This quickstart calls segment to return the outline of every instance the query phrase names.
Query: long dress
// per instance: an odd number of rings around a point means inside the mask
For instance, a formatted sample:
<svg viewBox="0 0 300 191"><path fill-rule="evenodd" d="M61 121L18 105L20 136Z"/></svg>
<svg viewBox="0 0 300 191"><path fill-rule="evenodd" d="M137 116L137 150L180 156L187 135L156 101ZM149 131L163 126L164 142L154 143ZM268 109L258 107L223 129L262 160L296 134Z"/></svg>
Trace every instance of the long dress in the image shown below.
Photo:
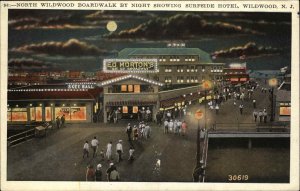
<svg viewBox="0 0 300 191"><path fill-rule="evenodd" d="M107 146L106 156L108 160L110 160L112 155L112 144L110 143L108 143Z"/></svg>

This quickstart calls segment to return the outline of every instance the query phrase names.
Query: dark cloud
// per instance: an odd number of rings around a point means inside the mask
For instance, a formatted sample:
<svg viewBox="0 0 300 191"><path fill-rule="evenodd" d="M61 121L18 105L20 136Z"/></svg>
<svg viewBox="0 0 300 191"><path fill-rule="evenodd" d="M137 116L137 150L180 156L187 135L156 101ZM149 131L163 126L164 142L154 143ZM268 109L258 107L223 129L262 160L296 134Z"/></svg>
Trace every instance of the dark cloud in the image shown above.
<svg viewBox="0 0 300 191"><path fill-rule="evenodd" d="M30 17L26 17L18 19L11 19L9 22L9 28L12 29L18 30L39 29L81 29L100 28L99 23L91 22L85 22L80 16L76 15L73 15L69 14L71 15L55 16L41 19Z"/></svg>
<svg viewBox="0 0 300 191"><path fill-rule="evenodd" d="M259 46L255 43L254 42L250 42L242 46L240 46L232 47L228 49L216 51L213 53L212 54L213 57L220 58L230 58L249 57L265 55L269 55L276 54L283 52L283 50L278 48L270 47Z"/></svg>
<svg viewBox="0 0 300 191"><path fill-rule="evenodd" d="M100 55L107 54L109 53L105 50L101 49L93 45L85 43L87 42L80 41L77 39L70 39L70 40L63 42L55 42L55 41L32 44L26 45L11 49L12 52L29 53L43 54L50 55L75 56L76 57L85 56Z"/></svg>
<svg viewBox="0 0 300 191"><path fill-rule="evenodd" d="M29 58L13 58L8 61L8 68L11 70L29 70L38 71L47 70L51 70L56 68L53 63L46 62L38 60L36 60Z"/></svg>
<svg viewBox="0 0 300 191"><path fill-rule="evenodd" d="M97 20L102 19L100 20L117 19L123 19L134 18L136 19L151 16L149 17L153 17L155 14L151 12L139 11L120 11L104 10L101 10L94 12L85 16L86 19L93 20Z"/></svg>
<svg viewBox="0 0 300 191"><path fill-rule="evenodd" d="M90 22L85 18L86 14L91 14L91 11L56 11L58 10L50 11L44 10L42 11L32 10L29 12L26 10L15 10L9 12L9 28L17 30L40 29L83 29L98 28L100 27L98 22Z"/></svg>
<svg viewBox="0 0 300 191"><path fill-rule="evenodd" d="M240 34L258 34L258 32L236 25L228 23L222 22L209 22L201 17L200 15L188 13L186 14L179 14L169 17L165 18L159 17L154 18L145 23L138 25L137 27L121 31L118 33L112 33L105 36L108 38L138 38L155 39L159 38L174 39L182 38L183 39L190 38L194 36L205 35L217 35Z"/></svg>

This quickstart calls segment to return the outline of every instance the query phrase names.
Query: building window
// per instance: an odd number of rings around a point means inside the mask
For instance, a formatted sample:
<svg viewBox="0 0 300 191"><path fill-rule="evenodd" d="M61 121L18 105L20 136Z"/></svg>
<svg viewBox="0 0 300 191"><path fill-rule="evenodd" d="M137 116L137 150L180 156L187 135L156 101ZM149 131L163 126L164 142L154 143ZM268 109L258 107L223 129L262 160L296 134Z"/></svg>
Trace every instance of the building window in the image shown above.
<svg viewBox="0 0 300 191"><path fill-rule="evenodd" d="M46 119L44 120L48 121L52 121L52 108L50 107L46 107L45 110L45 115Z"/></svg>
<svg viewBox="0 0 300 191"><path fill-rule="evenodd" d="M133 106L132 109L132 113L138 113L138 106Z"/></svg>
<svg viewBox="0 0 300 191"><path fill-rule="evenodd" d="M127 106L123 106L122 109L122 113L128 113L128 107Z"/></svg>
<svg viewBox="0 0 300 191"><path fill-rule="evenodd" d="M186 77L186 82L189 83L190 83L190 77Z"/></svg>
<svg viewBox="0 0 300 191"><path fill-rule="evenodd" d="M79 121L86 120L86 107L71 107L70 110L71 111L70 120L75 121Z"/></svg>
<svg viewBox="0 0 300 191"><path fill-rule="evenodd" d="M70 108L68 107L56 107L55 110L55 117L59 116L60 117L64 115L65 115L65 120L68 121L70 120Z"/></svg>
<svg viewBox="0 0 300 191"><path fill-rule="evenodd" d="M8 112L6 113L8 113L7 118L8 116L8 121L27 121L28 117L27 116L27 108L8 108Z"/></svg>
<svg viewBox="0 0 300 191"><path fill-rule="evenodd" d="M182 73L184 71L184 67L182 66L177 66L177 72Z"/></svg>
<svg viewBox="0 0 300 191"><path fill-rule="evenodd" d="M165 67L165 72L167 73L172 72L172 68L170 67Z"/></svg>
<svg viewBox="0 0 300 191"><path fill-rule="evenodd" d="M42 107L35 107L35 121L42 121Z"/></svg>
<svg viewBox="0 0 300 191"><path fill-rule="evenodd" d="M168 76L166 77L165 78L165 83L171 83L173 81L171 80L172 78Z"/></svg>
<svg viewBox="0 0 300 191"><path fill-rule="evenodd" d="M121 91L123 92L127 92L127 85L121 85Z"/></svg>
<svg viewBox="0 0 300 191"><path fill-rule="evenodd" d="M134 85L134 93L140 93L140 85Z"/></svg>
<svg viewBox="0 0 300 191"><path fill-rule="evenodd" d="M196 67L197 66L194 65L190 66L191 73L192 72L196 72Z"/></svg>
<svg viewBox="0 0 300 191"><path fill-rule="evenodd" d="M133 92L133 85L128 85L128 92Z"/></svg>
<svg viewBox="0 0 300 191"><path fill-rule="evenodd" d="M165 57L161 56L163 57L159 57L158 61L162 62L166 62L166 61Z"/></svg>
<svg viewBox="0 0 300 191"><path fill-rule="evenodd" d="M281 105L280 109L280 113L279 111L280 116L290 116L291 114L291 112L290 107L282 107Z"/></svg>
<svg viewBox="0 0 300 191"><path fill-rule="evenodd" d="M182 76L178 76L177 79L177 83L183 83L184 81L184 77Z"/></svg>
<svg viewBox="0 0 300 191"><path fill-rule="evenodd" d="M35 109L36 108L32 107L30 109L30 119L31 121L35 121L36 119L35 113Z"/></svg>

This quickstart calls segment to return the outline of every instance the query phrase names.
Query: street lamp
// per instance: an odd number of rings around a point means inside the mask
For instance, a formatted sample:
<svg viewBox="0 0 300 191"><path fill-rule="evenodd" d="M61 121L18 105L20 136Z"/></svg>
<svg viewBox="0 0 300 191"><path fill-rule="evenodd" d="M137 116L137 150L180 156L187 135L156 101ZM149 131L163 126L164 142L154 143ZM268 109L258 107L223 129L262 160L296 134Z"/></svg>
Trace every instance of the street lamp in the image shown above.
<svg viewBox="0 0 300 191"><path fill-rule="evenodd" d="M270 86L272 87L271 92L271 114L270 121L273 122L274 120L274 87L276 87L278 83L278 80L275 78L271 78L271 80L270 78L268 82L269 86Z"/></svg>
<svg viewBox="0 0 300 191"><path fill-rule="evenodd" d="M200 121L203 117L203 113L200 109L195 112L194 117L198 120L197 135L197 145L196 143L197 147L196 160L196 166L193 173L193 179L195 182L199 182L200 170L201 166L200 161Z"/></svg>
<svg viewBox="0 0 300 191"><path fill-rule="evenodd" d="M205 127L204 127L206 130L206 117L207 119L206 114L206 108L207 94L207 90L211 89L212 85L211 81L207 80L205 80L204 82L203 80L202 87L204 89L205 93L205 104L204 111L205 115L204 113L205 117Z"/></svg>
<svg viewBox="0 0 300 191"><path fill-rule="evenodd" d="M197 149L196 166L197 168L200 164L200 119L204 118L203 117L203 113L200 109L196 111L194 115L197 120L198 120L197 135Z"/></svg>

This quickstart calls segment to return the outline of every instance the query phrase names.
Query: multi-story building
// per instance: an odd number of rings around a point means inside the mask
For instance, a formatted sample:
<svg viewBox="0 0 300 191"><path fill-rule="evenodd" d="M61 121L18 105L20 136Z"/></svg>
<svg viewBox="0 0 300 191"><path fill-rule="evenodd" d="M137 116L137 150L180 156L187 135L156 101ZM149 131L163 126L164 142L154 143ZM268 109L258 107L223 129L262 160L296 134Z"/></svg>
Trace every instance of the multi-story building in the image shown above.
<svg viewBox="0 0 300 191"><path fill-rule="evenodd" d="M126 48L120 51L117 58L124 59L157 59L158 65L158 73L144 74L143 77L163 83L167 86L172 85L173 89L177 87L181 87L187 85L199 84L203 80L222 81L223 77L223 73L224 63L213 63L209 54L205 52L198 48L172 47L173 48L167 47L169 48Z"/></svg>

